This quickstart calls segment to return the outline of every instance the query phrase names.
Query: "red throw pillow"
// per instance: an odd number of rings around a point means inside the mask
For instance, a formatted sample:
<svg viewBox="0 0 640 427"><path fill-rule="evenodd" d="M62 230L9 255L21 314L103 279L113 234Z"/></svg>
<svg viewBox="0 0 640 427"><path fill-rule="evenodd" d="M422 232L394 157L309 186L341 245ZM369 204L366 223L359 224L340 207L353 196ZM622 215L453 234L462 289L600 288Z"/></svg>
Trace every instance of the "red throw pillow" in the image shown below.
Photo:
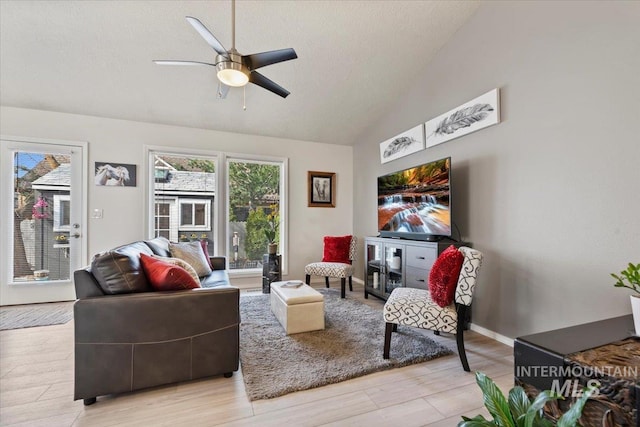
<svg viewBox="0 0 640 427"><path fill-rule="evenodd" d="M350 264L351 262L349 255L352 236L348 235L346 236L324 236L324 249L322 262L337 262Z"/></svg>
<svg viewBox="0 0 640 427"><path fill-rule="evenodd" d="M186 270L176 265L168 263L144 254L140 254L140 258L143 269L152 287L158 291L164 291L190 289L199 288L200 284L196 282Z"/></svg>
<svg viewBox="0 0 640 427"><path fill-rule="evenodd" d="M443 251L434 263L429 274L429 289L432 300L441 307L445 307L449 305L453 302L458 279L464 258L464 255L454 246L452 245Z"/></svg>

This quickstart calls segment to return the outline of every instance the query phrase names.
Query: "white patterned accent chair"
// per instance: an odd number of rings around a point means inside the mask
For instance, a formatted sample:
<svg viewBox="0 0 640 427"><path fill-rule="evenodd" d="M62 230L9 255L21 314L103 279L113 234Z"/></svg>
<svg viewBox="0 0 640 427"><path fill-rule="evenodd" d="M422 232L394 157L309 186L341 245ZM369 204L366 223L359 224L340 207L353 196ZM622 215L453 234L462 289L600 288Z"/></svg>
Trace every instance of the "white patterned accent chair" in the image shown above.
<svg viewBox="0 0 640 427"><path fill-rule="evenodd" d="M402 287L394 289L385 304L383 310L383 317L386 323L383 359L389 359L392 332L397 332L397 325L403 325L432 330L438 335L442 332L455 334L459 356L464 370L470 371L465 352L463 334L465 319L471 303L478 273L484 255L479 251L465 246L458 249L463 253L464 258L455 291L454 302L443 308L436 304L431 298L429 290Z"/></svg>
<svg viewBox="0 0 640 427"><path fill-rule="evenodd" d="M356 259L357 251L357 236L352 236L349 248L349 263L331 262L319 262L311 263L305 266L305 281L308 286L310 283L311 276L321 276L325 277L325 282L326 288L330 288L329 278L340 278L341 282L341 298L345 298L345 290L346 280L348 277L349 290L353 291L352 285L353 267L352 263Z"/></svg>

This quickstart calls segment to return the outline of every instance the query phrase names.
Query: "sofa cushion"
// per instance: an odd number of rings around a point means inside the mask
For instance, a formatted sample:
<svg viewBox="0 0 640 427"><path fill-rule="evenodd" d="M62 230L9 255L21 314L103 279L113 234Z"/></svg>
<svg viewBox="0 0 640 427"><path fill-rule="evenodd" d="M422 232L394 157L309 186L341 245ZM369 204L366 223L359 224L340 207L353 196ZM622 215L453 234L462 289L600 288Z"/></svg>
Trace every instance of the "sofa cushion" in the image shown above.
<svg viewBox="0 0 640 427"><path fill-rule="evenodd" d="M198 283L201 282L194 268L185 261L179 258L168 257L164 257L153 254L152 257L160 260L167 263L175 265L182 268L186 270L193 279Z"/></svg>
<svg viewBox="0 0 640 427"><path fill-rule="evenodd" d="M455 246L451 245L441 253L434 263L430 271L428 285L432 300L441 307L445 307L449 305L453 302L455 291L464 257L464 256Z"/></svg>
<svg viewBox="0 0 640 427"><path fill-rule="evenodd" d="M185 269L175 264L166 262L148 255L141 253L140 258L143 269L152 287L158 291L165 291L189 289L200 288L199 280L195 280Z"/></svg>
<svg viewBox="0 0 640 427"><path fill-rule="evenodd" d="M230 283L228 274L227 270L214 270L210 275L201 278L201 285L203 288L226 287L230 287Z"/></svg>
<svg viewBox="0 0 640 427"><path fill-rule="evenodd" d="M183 259L194 268L199 277L207 276L212 272L209 262L205 256L200 242L194 241L195 242L175 243L170 243L169 247L172 257Z"/></svg>
<svg viewBox="0 0 640 427"><path fill-rule="evenodd" d="M204 239L199 241L200 242L203 252L208 263L210 268L213 270L214 268L211 262L210 255L208 249L208 244L209 244L208 240Z"/></svg>
<svg viewBox="0 0 640 427"><path fill-rule="evenodd" d="M350 249L352 237L350 234L346 236L325 236L324 240L323 257L322 262L334 262L350 264Z"/></svg>
<svg viewBox="0 0 640 427"><path fill-rule="evenodd" d="M144 242L153 252L155 254L164 257L171 257L169 246L169 240L164 237L159 236L155 238Z"/></svg>
<svg viewBox="0 0 640 427"><path fill-rule="evenodd" d="M137 292L147 292L152 290L152 289L142 268L139 257L141 253L152 255L151 249L143 242L134 242L97 255L93 259L91 265L91 271L101 288L105 294L117 294Z"/></svg>

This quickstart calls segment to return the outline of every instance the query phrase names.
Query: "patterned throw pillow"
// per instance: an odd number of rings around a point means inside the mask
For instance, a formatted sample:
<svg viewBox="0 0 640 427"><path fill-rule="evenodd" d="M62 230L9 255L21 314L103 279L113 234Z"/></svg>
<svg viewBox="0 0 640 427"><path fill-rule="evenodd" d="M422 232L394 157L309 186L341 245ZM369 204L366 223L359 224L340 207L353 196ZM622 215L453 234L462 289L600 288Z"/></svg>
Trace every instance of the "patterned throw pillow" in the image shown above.
<svg viewBox="0 0 640 427"><path fill-rule="evenodd" d="M140 260L144 271L152 287L157 291L165 291L189 289L200 288L200 282L194 280L185 269L174 264L165 262L148 255L141 253Z"/></svg>
<svg viewBox="0 0 640 427"><path fill-rule="evenodd" d="M445 307L451 304L453 301L458 280L464 256L455 246L451 245L441 253L432 266L429 276L429 282L428 286L432 300L441 307Z"/></svg>
<svg viewBox="0 0 640 427"><path fill-rule="evenodd" d="M350 264L349 254L352 237L351 235L345 236L324 236L324 249L322 262L336 262Z"/></svg>
<svg viewBox="0 0 640 427"><path fill-rule="evenodd" d="M152 257L168 263L176 265L186 270L189 274L196 282L200 282L199 278L194 268L189 264L185 261L179 258L165 257L158 255L153 254Z"/></svg>
<svg viewBox="0 0 640 427"><path fill-rule="evenodd" d="M201 245L199 241L192 241L194 242L176 243L170 243L169 247L172 257L179 258L185 261L193 267L199 277L208 276L212 271L208 261L205 256Z"/></svg>

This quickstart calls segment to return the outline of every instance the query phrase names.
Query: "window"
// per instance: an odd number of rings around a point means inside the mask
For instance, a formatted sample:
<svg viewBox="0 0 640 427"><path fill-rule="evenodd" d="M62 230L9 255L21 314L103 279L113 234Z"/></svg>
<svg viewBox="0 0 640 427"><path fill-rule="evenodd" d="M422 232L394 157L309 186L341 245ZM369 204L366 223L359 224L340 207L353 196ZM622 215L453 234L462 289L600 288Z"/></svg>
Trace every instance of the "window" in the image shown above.
<svg viewBox="0 0 640 427"><path fill-rule="evenodd" d="M184 231L204 230L207 231L211 230L210 223L210 216L211 200L185 199L180 199L180 217L179 230Z"/></svg>
<svg viewBox="0 0 640 427"><path fill-rule="evenodd" d="M151 168L149 178L152 195L152 217L151 221L153 237L162 236L172 241L206 240L210 243L215 242L212 202L215 203L216 161L215 157L189 155L174 153L166 153L150 151L149 156Z"/></svg>
<svg viewBox="0 0 640 427"><path fill-rule="evenodd" d="M277 243L281 254L283 249L280 243L286 241L283 237L284 230L282 214L282 204L284 165L283 161L270 161L233 158L228 158L227 163L227 192L228 196L227 217L227 227L229 234L227 241L227 252L229 256L229 262L231 270L249 270L262 267L263 255L267 253L269 243Z"/></svg>
<svg viewBox="0 0 640 427"><path fill-rule="evenodd" d="M53 232L66 231L70 230L70 195L54 195L53 220Z"/></svg>
<svg viewBox="0 0 640 427"><path fill-rule="evenodd" d="M175 241L177 238L177 233L172 233L171 220L171 211L173 203L171 200L159 199L158 197L155 201L154 236L160 236Z"/></svg>
<svg viewBox="0 0 640 427"><path fill-rule="evenodd" d="M170 150L149 148L148 152L149 166L147 177L149 184L149 233L151 237L163 236L172 241L208 240L209 253L228 256L228 268L253 276L262 274L262 255L267 253L268 240L275 240L278 244L280 254L285 254L286 233L284 199L286 184L286 159L245 156L229 156L221 152L214 156L209 153L178 149ZM283 256L283 273L286 274L286 257ZM267 229L273 230L275 234L266 233ZM219 169L219 163L227 166Z"/></svg>

